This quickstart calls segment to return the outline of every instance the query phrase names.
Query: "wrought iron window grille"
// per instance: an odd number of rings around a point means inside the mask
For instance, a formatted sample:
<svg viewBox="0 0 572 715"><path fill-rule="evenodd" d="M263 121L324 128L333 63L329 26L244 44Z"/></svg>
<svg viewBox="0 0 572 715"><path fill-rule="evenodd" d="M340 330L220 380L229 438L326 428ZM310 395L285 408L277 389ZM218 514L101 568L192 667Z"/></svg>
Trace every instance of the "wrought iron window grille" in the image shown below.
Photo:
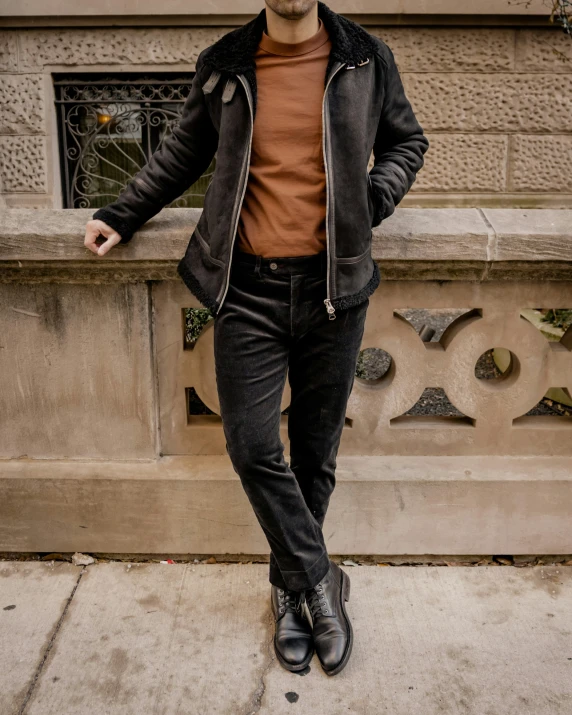
<svg viewBox="0 0 572 715"><path fill-rule="evenodd" d="M55 98L57 113L63 198L64 208L99 208L115 200L132 178L147 162L178 123L192 80L192 72L187 78L176 75L118 75L112 78L93 75L54 76ZM204 196L214 170L214 161L198 181L172 203L171 207L202 207Z"/></svg>

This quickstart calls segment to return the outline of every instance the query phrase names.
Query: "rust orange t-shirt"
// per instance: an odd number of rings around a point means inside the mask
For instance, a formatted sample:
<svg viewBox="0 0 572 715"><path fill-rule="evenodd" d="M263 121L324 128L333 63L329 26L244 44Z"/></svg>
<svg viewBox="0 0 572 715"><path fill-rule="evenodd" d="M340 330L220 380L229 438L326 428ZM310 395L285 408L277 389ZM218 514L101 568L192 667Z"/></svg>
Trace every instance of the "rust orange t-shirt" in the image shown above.
<svg viewBox="0 0 572 715"><path fill-rule="evenodd" d="M313 36L299 43L282 43L272 39L264 32L255 55L257 84L257 107L254 125L249 174L238 226L237 247L243 251L269 257L297 256L314 254L326 248L326 184L322 144L322 105L326 71L331 45L326 28L319 18L319 29Z"/></svg>

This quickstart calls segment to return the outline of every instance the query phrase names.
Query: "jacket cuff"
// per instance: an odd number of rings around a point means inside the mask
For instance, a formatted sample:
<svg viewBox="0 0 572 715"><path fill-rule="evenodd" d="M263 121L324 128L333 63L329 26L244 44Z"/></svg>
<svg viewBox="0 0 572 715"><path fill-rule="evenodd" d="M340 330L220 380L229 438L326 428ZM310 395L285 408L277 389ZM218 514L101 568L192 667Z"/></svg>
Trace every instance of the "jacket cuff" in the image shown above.
<svg viewBox="0 0 572 715"><path fill-rule="evenodd" d="M121 237L120 243L126 243L131 240L134 232L123 220L116 216L116 214L107 208L100 208L93 214L92 219L97 219L102 221L105 223L118 233Z"/></svg>

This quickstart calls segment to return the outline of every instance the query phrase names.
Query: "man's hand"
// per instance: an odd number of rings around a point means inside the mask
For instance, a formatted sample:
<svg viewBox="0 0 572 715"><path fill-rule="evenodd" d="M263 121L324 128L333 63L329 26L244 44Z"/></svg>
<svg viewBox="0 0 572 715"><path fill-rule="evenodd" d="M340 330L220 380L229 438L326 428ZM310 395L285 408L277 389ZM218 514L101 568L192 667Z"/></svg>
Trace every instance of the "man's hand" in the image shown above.
<svg viewBox="0 0 572 715"><path fill-rule="evenodd" d="M121 241L121 235L101 220L89 220L86 225L86 230L84 242L85 247L86 247L98 256L103 256L112 248ZM99 248L96 241L100 235L107 239Z"/></svg>

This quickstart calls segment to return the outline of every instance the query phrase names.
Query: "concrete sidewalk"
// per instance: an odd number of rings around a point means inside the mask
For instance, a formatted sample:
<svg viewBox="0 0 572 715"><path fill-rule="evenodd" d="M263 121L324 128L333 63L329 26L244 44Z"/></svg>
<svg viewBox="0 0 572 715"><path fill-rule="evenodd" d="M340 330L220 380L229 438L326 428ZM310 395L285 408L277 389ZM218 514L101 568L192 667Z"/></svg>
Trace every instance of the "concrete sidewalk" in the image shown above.
<svg viewBox="0 0 572 715"><path fill-rule="evenodd" d="M442 714L507 715L569 715L572 711L572 566L512 567L346 567L352 581L352 597L348 608L357 635L351 662L341 674L330 679L321 670L316 657L307 676L291 675L279 666L273 654L266 565L180 565L101 563L83 569L67 563L0 562L0 715L255 715L309 714L316 715L431 715Z"/></svg>

